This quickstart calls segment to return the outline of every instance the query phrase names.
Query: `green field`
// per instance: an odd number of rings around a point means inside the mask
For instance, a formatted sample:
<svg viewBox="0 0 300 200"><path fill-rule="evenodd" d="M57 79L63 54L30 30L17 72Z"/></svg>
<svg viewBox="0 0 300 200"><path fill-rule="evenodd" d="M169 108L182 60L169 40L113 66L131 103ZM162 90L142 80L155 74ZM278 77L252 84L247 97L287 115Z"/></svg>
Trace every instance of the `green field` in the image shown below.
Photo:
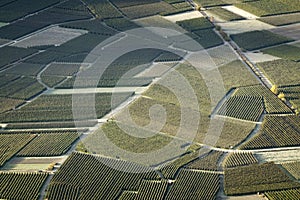
<svg viewBox="0 0 300 200"><path fill-rule="evenodd" d="M254 164L258 164L258 161L256 157L251 153L229 153L226 157L224 161L223 160L223 165L225 168L229 168L243 166Z"/></svg>
<svg viewBox="0 0 300 200"><path fill-rule="evenodd" d="M298 199L300 195L300 189L288 189L290 190L273 191L268 192L264 193L269 200L282 200L280 199L291 200Z"/></svg>
<svg viewBox="0 0 300 200"><path fill-rule="evenodd" d="M212 23L205 18L201 17L203 18L197 18L181 21L176 22L178 25L182 27L188 31L195 31L205 29L209 29L214 27Z"/></svg>
<svg viewBox="0 0 300 200"><path fill-rule="evenodd" d="M277 45L293 41L292 39L279 35L278 35L266 30L262 30L264 31L254 31L236 34L230 36L235 43L240 47L245 50L251 51L276 45Z"/></svg>

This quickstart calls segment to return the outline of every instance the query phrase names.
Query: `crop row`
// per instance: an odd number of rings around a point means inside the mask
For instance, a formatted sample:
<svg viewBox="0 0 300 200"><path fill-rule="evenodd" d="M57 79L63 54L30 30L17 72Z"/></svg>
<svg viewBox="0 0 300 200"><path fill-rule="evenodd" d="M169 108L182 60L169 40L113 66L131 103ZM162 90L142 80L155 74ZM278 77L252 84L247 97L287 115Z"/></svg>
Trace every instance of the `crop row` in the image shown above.
<svg viewBox="0 0 300 200"><path fill-rule="evenodd" d="M223 153L219 151L213 151L208 154L208 155L203 158L200 158L194 161L187 165L187 168L190 169L206 170L210 170L217 171L218 169L218 162Z"/></svg>
<svg viewBox="0 0 300 200"><path fill-rule="evenodd" d="M226 100L219 110L218 110L217 114L227 116L244 120L253 121L258 121L264 110L263 104L263 100L261 97L245 96L233 96Z"/></svg>
<svg viewBox="0 0 300 200"><path fill-rule="evenodd" d="M121 13L115 8L106 0L84 0L84 1L88 6L91 11L98 17L96 18L104 19L111 18L115 18L122 17Z"/></svg>
<svg viewBox="0 0 300 200"><path fill-rule="evenodd" d="M225 159L223 163L223 165L225 168L229 168L254 164L258 163L258 161L255 156L251 153L230 153Z"/></svg>
<svg viewBox="0 0 300 200"><path fill-rule="evenodd" d="M21 150L17 155L20 156L56 156L64 154L69 149L76 139L78 139L79 135L78 133L74 133L70 132L72 133L50 133L37 135L34 139Z"/></svg>
<svg viewBox="0 0 300 200"><path fill-rule="evenodd" d="M267 163L263 164L256 164L248 166L238 167L225 170L225 193L228 195L232 195L245 194L283 189L288 189L298 187L300 187L299 183L294 181L286 175L284 171L281 170L278 166L273 163Z"/></svg>
<svg viewBox="0 0 300 200"><path fill-rule="evenodd" d="M55 184L64 184L71 185L76 188L80 187L80 193L77 199L89 199L93 198L98 199L114 199L124 190L137 191L143 179L152 180L158 180L158 175L153 171L147 171L150 169L126 161L118 160L85 154L73 153L63 164L58 172L56 173L51 181L50 185ZM56 196L57 199L70 199L70 194L62 193L61 196ZM53 188L48 191L48 196L50 197L57 193L57 189ZM141 173L131 173L128 171L139 172Z"/></svg>
<svg viewBox="0 0 300 200"><path fill-rule="evenodd" d="M187 199L194 200L203 199L212 200L216 198L216 195L219 189L219 174L200 172L201 171L187 170L186 169L181 171L180 172L174 183L171 187L171 188L166 197L167 200L180 199Z"/></svg>
<svg viewBox="0 0 300 200"><path fill-rule="evenodd" d="M300 162L294 162L290 163L285 163L281 164L285 169L297 179L299 180L300 178Z"/></svg>
<svg viewBox="0 0 300 200"><path fill-rule="evenodd" d="M29 134L0 134L0 166L2 166L11 158L18 152L33 139L35 138L35 135Z"/></svg>
<svg viewBox="0 0 300 200"><path fill-rule="evenodd" d="M237 90L234 95L237 96L248 96L263 97L264 99L264 106L266 110L267 113L272 114L283 114L292 113L291 109L286 105L275 95L269 90L264 87L260 85L256 85L254 86L242 87Z"/></svg>
<svg viewBox="0 0 300 200"><path fill-rule="evenodd" d="M294 200L299 199L300 195L300 189L291 189L287 190L275 191L266 192L264 193L269 200L283 200L281 199L290 200Z"/></svg>
<svg viewBox="0 0 300 200"><path fill-rule="evenodd" d="M263 122L262 127L258 135L254 137L249 141L241 146L242 149L249 149L270 148L275 147L298 146L300 143L300 119L294 115L289 116L266 116Z"/></svg>
<svg viewBox="0 0 300 200"><path fill-rule="evenodd" d="M30 122L53 121L73 121L73 108L77 110L77 112L81 112L82 119L93 119L95 114L93 111L95 108L97 117L102 117L128 98L133 93L119 93L114 95L114 100L113 105L111 99L111 93L102 93L95 95L95 105L90 105L90 102L86 102L87 95L94 95L92 94L88 94L83 96L79 96L77 100L81 102L82 106L79 108L72 107L72 95L48 95L42 96L34 101L30 103L18 110L11 111L0 115L0 122Z"/></svg>
<svg viewBox="0 0 300 200"><path fill-rule="evenodd" d="M0 173L0 181L1 179L0 186L1 190L0 191L0 198L3 199L27 200L37 200L39 196L39 192L48 175L47 173Z"/></svg>
<svg viewBox="0 0 300 200"><path fill-rule="evenodd" d="M149 199L158 199L156 200L163 199L163 198L167 190L168 184L169 183L165 180L163 181L143 180L140 185L136 195L136 199L143 199L146 197Z"/></svg>

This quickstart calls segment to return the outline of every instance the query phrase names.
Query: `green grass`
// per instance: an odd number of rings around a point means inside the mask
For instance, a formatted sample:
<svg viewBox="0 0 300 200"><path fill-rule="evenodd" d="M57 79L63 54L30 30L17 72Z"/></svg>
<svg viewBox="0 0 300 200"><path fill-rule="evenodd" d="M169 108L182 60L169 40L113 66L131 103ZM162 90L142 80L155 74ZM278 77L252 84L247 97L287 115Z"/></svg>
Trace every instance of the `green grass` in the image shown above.
<svg viewBox="0 0 300 200"><path fill-rule="evenodd" d="M300 5L298 0L259 0L261 1L257 1L242 3L234 4L238 7L245 10L258 16L266 16L279 14L290 13L300 11Z"/></svg>
<svg viewBox="0 0 300 200"><path fill-rule="evenodd" d="M248 166L234 168L225 170L225 195L235 195L248 194L260 192L276 190L283 189L288 189L298 187L300 187L299 183L295 182L286 175L284 171L283 171L276 165L272 163L267 163L263 164L256 164Z"/></svg>
<svg viewBox="0 0 300 200"><path fill-rule="evenodd" d="M291 24L298 23L300 22L300 13L291 13L293 14L278 15L266 17L259 18L258 20L268 23L272 25L279 26L287 25Z"/></svg>
<svg viewBox="0 0 300 200"><path fill-rule="evenodd" d="M279 60L271 61L259 63L257 64L264 73L271 81L274 84L278 86L291 85L299 84L300 79L298 75L300 73L298 73L300 69L300 64L299 62L295 62L288 60L281 59Z"/></svg>
<svg viewBox="0 0 300 200"><path fill-rule="evenodd" d="M300 47L298 47L290 45L280 45L282 46L277 46L275 47L262 50L265 53L278 57L289 60L296 61L296 62L300 61Z"/></svg>
<svg viewBox="0 0 300 200"><path fill-rule="evenodd" d="M293 40L286 37L275 34L269 31L264 30L262 31L252 31L243 33L235 34L230 36L237 45L243 49L250 51L268 47L285 43L293 41Z"/></svg>
<svg viewBox="0 0 300 200"><path fill-rule="evenodd" d="M231 12L225 9L218 7L216 8L210 9L209 12L210 13L214 16L218 16L217 17L222 19L223 20L228 21L232 21L245 19L245 18L241 16Z"/></svg>

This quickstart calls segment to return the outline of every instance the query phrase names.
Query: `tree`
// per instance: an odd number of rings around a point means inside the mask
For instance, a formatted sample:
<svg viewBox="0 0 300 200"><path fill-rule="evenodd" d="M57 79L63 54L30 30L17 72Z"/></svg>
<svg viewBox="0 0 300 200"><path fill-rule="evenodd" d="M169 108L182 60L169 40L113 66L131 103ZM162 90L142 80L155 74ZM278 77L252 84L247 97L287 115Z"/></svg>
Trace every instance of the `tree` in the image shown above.
<svg viewBox="0 0 300 200"><path fill-rule="evenodd" d="M278 86L276 85L272 85L271 90L273 93L277 95L278 93Z"/></svg>

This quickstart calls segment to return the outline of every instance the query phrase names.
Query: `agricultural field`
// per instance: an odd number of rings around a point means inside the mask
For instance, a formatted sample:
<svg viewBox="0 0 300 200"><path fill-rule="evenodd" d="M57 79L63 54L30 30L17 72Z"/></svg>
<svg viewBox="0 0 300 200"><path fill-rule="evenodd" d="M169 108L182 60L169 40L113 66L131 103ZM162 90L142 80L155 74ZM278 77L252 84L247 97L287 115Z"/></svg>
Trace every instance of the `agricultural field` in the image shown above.
<svg viewBox="0 0 300 200"><path fill-rule="evenodd" d="M240 147L242 149L255 149L270 148L279 147L298 146L300 143L300 138L299 133L300 129L299 125L300 120L297 116L293 115L287 116L270 116L266 115L264 119L260 132Z"/></svg>
<svg viewBox="0 0 300 200"><path fill-rule="evenodd" d="M2 166L10 159L16 154L27 144L33 139L34 139L35 135L28 134L24 133L26 134L0 134L1 141L0 146L0 166Z"/></svg>
<svg viewBox="0 0 300 200"><path fill-rule="evenodd" d="M278 46L266 49L263 49L262 52L278 57L285 59L290 60L297 62L300 61L300 48L296 46L288 45L280 45L282 46Z"/></svg>
<svg viewBox="0 0 300 200"><path fill-rule="evenodd" d="M108 19L104 20L105 24L110 27L119 31L125 31L137 28L139 28L139 26L135 23L134 22L129 20L125 18L114 18L112 19Z"/></svg>
<svg viewBox="0 0 300 200"><path fill-rule="evenodd" d="M198 5L202 7L210 7L219 6L226 5L229 3L226 3L226 0L213 0L215 1L207 0L195 0L194 2Z"/></svg>
<svg viewBox="0 0 300 200"><path fill-rule="evenodd" d="M265 17L259 18L259 20L272 25L277 26L289 25L290 24L299 23L300 21L300 13L290 13L292 14L277 15Z"/></svg>
<svg viewBox="0 0 300 200"><path fill-rule="evenodd" d="M273 33L269 31L264 30L262 31L254 31L237 34L232 35L230 36L235 43L240 47L245 50L251 51L276 45L277 45L293 41L292 39L279 35Z"/></svg>
<svg viewBox="0 0 300 200"><path fill-rule="evenodd" d="M22 62L17 64L16 64L8 68L4 73L7 74L14 74L24 76L35 76L46 66L42 64L37 64Z"/></svg>
<svg viewBox="0 0 300 200"><path fill-rule="evenodd" d="M251 153L229 153L226 157L224 161L223 160L223 165L225 168L229 168L243 166L254 164L258 164L258 161L256 157Z"/></svg>
<svg viewBox="0 0 300 200"><path fill-rule="evenodd" d="M219 7L215 8L213 8L208 10L207 13L212 16L218 21L218 20L225 21L232 21L241 20L245 19L245 18L241 16L227 10L223 8Z"/></svg>
<svg viewBox="0 0 300 200"><path fill-rule="evenodd" d="M177 177L175 182L171 187L171 188L166 197L166 199L170 200L177 199L186 199L184 198L196 200L197 199L206 199L211 200L216 198L216 195L219 189L219 174L201 172L199 171L188 170L184 169L179 172L178 177Z"/></svg>
<svg viewBox="0 0 300 200"><path fill-rule="evenodd" d="M33 122L64 121L73 121L72 104L72 95L43 95L34 101L30 103L18 110L12 111L2 114L1 113L0 120L2 122ZM96 94L95 99L96 105L95 105L97 117L99 118L103 116L109 112L116 106L120 103L127 99L133 93L125 93L115 94L113 98L119 98L115 100L116 105L111 105L111 93L104 93L102 94ZM87 105L81 108L84 119L93 118L92 113L92 108ZM93 95L91 94L82 95L81 99L86 97L88 95Z"/></svg>
<svg viewBox="0 0 300 200"><path fill-rule="evenodd" d="M283 189L288 189L300 187L299 183L294 181L288 176L276 165L272 163L267 163L263 164L257 164L246 166L227 169L225 171L225 195L233 195L248 194L260 192L271 191Z"/></svg>
<svg viewBox="0 0 300 200"><path fill-rule="evenodd" d="M168 183L166 180L162 181L156 181L142 180L142 181L136 194L136 198L139 199L143 199L146 197L150 199L157 200L163 199L166 192L167 191Z"/></svg>
<svg viewBox="0 0 300 200"><path fill-rule="evenodd" d="M281 35L285 37L291 38L297 41L300 40L300 34L299 36L300 30L300 24L298 23L294 24L293 24L285 26L275 28L270 30L271 31L276 34Z"/></svg>
<svg viewBox="0 0 300 200"><path fill-rule="evenodd" d="M39 192L48 175L47 173L13 173L15 172L9 173L5 173L1 172L0 175L1 182L0 185L1 189L0 196L1 199L32 200L37 200L39 196Z"/></svg>
<svg viewBox="0 0 300 200"><path fill-rule="evenodd" d="M77 193L79 199L86 199L92 196L98 199L106 198L107 199L115 199L123 190L138 191L140 185L143 180L159 180L158 175L153 171L146 172L147 168L136 164L121 160L116 160L87 154L73 153L64 163L57 173L53 177L50 184L47 195L47 199L71 199L71 195L76 195L76 192L69 193L62 188L72 187L68 190L77 191L80 187L80 194ZM105 165L109 162L120 169L124 169L123 172ZM142 173L132 173L124 171L125 170L138 170ZM97 181L97 185L93 184ZM83 166L82 163L86 163ZM58 192L63 191L65 192Z"/></svg>
<svg viewBox="0 0 300 200"><path fill-rule="evenodd" d="M283 168L284 167L295 179L299 180L300 178L300 163L298 162L294 162L290 163L285 163L281 164Z"/></svg>
<svg viewBox="0 0 300 200"><path fill-rule="evenodd" d="M259 97L243 96L233 96L228 99L223 103L221 107L217 112L218 116L219 115L235 118L244 120L249 121L259 121L260 116L262 115L264 110L263 103L263 98Z"/></svg>
<svg viewBox="0 0 300 200"><path fill-rule="evenodd" d="M290 60L281 59L279 60L271 61L259 63L257 64L258 66L270 80L272 83L278 86L282 86L295 85L299 84L299 79L300 81L298 74L300 68L300 64L299 62L295 62Z"/></svg>
<svg viewBox="0 0 300 200"><path fill-rule="evenodd" d="M17 156L25 157L32 156L36 156L40 157L45 156L56 156L64 154L78 138L79 134L76 132L63 133L65 132L61 133L43 133L38 135L17 154Z"/></svg>
<svg viewBox="0 0 300 200"><path fill-rule="evenodd" d="M188 164L186 168L190 169L203 170L207 170L218 171L218 162L223 153L218 151L213 151L208 154L208 155L203 158L198 159L194 161L189 164Z"/></svg>
<svg viewBox="0 0 300 200"><path fill-rule="evenodd" d="M205 18L201 17L202 18L197 18L181 21L176 22L177 24L188 31L192 31L191 32L204 29L209 29L214 27L212 23Z"/></svg>
<svg viewBox="0 0 300 200"><path fill-rule="evenodd" d="M106 0L99 0L101 1L95 0L84 0L84 1L88 6L89 8L97 18L102 19L106 19L122 17L122 14Z"/></svg>
<svg viewBox="0 0 300 200"><path fill-rule="evenodd" d="M52 45L60 45L68 41L86 33L86 31L82 30L77 30L64 28L58 27L52 27L36 34L19 42L16 42L13 46L26 48L30 47Z"/></svg>
<svg viewBox="0 0 300 200"><path fill-rule="evenodd" d="M300 189L289 189L287 190L274 191L266 192L264 193L269 200L279 200L283 199L290 200L298 199L300 195Z"/></svg>
<svg viewBox="0 0 300 200"><path fill-rule="evenodd" d="M292 105L293 109L295 109L297 114L297 108L299 112L300 104L300 87L296 85L297 86L292 86L282 87L278 88L279 93L283 93L284 94L284 98L289 101Z"/></svg>
<svg viewBox="0 0 300 200"><path fill-rule="evenodd" d="M0 113L2 113L9 110L14 109L19 105L20 105L25 102L23 100L8 98L4 97L0 97Z"/></svg>
<svg viewBox="0 0 300 200"><path fill-rule="evenodd" d="M0 58L1 56L0 63L0 69L2 69L6 67L6 65L11 64L19 60L29 56L37 52L36 50L32 49L19 48L17 47L6 46L1 48L0 49Z"/></svg>
<svg viewBox="0 0 300 200"><path fill-rule="evenodd" d="M293 13L299 11L300 11L300 6L298 1L296 0L283 1L279 0L258 0L260 1L255 1L240 3L234 4L238 7L249 12L254 14L258 16L270 16L278 14Z"/></svg>

